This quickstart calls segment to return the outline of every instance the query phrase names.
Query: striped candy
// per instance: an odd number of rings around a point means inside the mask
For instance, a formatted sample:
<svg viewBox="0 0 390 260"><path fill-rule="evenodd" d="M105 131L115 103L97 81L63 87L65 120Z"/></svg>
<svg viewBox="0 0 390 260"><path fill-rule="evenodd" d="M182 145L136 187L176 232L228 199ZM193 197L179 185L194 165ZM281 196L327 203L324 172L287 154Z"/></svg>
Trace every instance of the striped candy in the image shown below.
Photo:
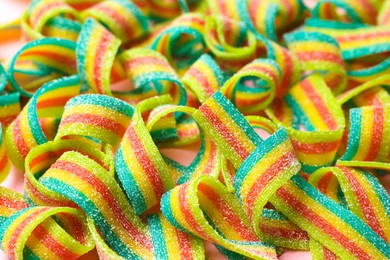
<svg viewBox="0 0 390 260"><path fill-rule="evenodd" d="M167 58L169 62L178 72L178 74L185 70L206 51L206 48L204 40L204 30L206 22L204 14L198 14L192 13L190 14L184 14L178 17L155 37L152 37L150 48L159 52Z"/></svg>
<svg viewBox="0 0 390 260"><path fill-rule="evenodd" d="M182 12L182 7L181 9L182 2L186 2L181 0L177 1L165 1L155 0L151 0L149 1L145 1L146 2L148 6L148 14L151 18L152 19L157 21L162 21L176 17ZM136 4L140 5L142 1L142 0L135 0Z"/></svg>
<svg viewBox="0 0 390 260"><path fill-rule="evenodd" d="M185 70L206 51L206 48L204 40L205 18L203 14L192 13L190 14L184 14L178 17L168 26L157 35L153 40L150 46L150 48L159 52L164 55L172 66L181 74L180 72Z"/></svg>
<svg viewBox="0 0 390 260"><path fill-rule="evenodd" d="M312 240L306 232L291 221L284 215L278 211L273 209L263 208L259 218L257 229L257 234L265 241L274 245L297 250L309 250L309 244Z"/></svg>
<svg viewBox="0 0 390 260"><path fill-rule="evenodd" d="M210 16L206 18L205 33L208 37L203 38L207 46L215 57L217 62L221 67L223 69L231 73L238 70L252 60L256 58L256 36L250 31L248 29L244 23L238 23L234 20L228 17L220 16Z"/></svg>
<svg viewBox="0 0 390 260"><path fill-rule="evenodd" d="M275 1L266 1L252 0L245 2L236 1L237 9L238 7L240 17L244 21L256 32L267 37L268 38L276 41L278 38L278 33L285 31L288 28L300 23L303 19L304 15L305 7L301 0Z"/></svg>
<svg viewBox="0 0 390 260"><path fill-rule="evenodd" d="M176 183L182 184L191 179L193 179L201 175L210 175L217 178L220 172L220 166L221 154L213 141L209 136L205 135L203 130L198 128L196 121L192 120L190 131L186 134L182 133L180 125L178 127L178 140L174 140L159 145L159 147L172 147L181 146L187 143L185 139L195 140L194 136L200 137L200 145L198 153L189 165L185 166L176 161L164 156L164 160L169 168L170 172ZM148 129L154 129L156 121L167 114L172 113L183 112L190 116L194 113L194 109L188 107L184 107L171 105L164 105L156 108L152 110L153 116L150 121L150 115L147 125ZM197 131L192 130L195 126ZM154 114L156 109L158 114ZM184 138L184 142L180 140Z"/></svg>
<svg viewBox="0 0 390 260"><path fill-rule="evenodd" d="M23 195L17 192L7 188L0 186L0 227L6 219L18 211L28 207L28 205Z"/></svg>
<svg viewBox="0 0 390 260"><path fill-rule="evenodd" d="M338 44L332 37L315 32L303 32L297 32L291 33L285 36L284 37L288 45L289 50L295 54L299 60L303 70L306 71L317 71L322 73L325 81L334 94L340 93L345 89L347 81L345 67Z"/></svg>
<svg viewBox="0 0 390 260"><path fill-rule="evenodd" d="M282 129L269 137L252 152L238 169L234 181L234 185L237 197L239 197L250 220L252 221L254 230L259 234L259 229L261 214L263 208L272 194L282 185L299 171L300 165L295 156L293 147L288 137L286 130Z"/></svg>
<svg viewBox="0 0 390 260"><path fill-rule="evenodd" d="M199 101L202 103L209 97L221 88L226 78L216 62L207 54L203 54L188 70L184 75L182 79L183 84L194 92Z"/></svg>
<svg viewBox="0 0 390 260"><path fill-rule="evenodd" d="M82 136L96 139L109 144L115 147L118 145L129 124L134 111L133 107L122 101L113 97L96 94L87 94L85 95L80 95L71 99L65 106L65 110L58 128L58 132L56 136L56 140L68 138L72 138L74 136Z"/></svg>
<svg viewBox="0 0 390 260"><path fill-rule="evenodd" d="M340 1L334 0L327 0L318 2L312 11L313 17L318 18L329 20L336 20L345 22L350 21L354 23L360 23L375 24L375 19L382 4L382 1L374 0L361 0L357 1L349 0ZM345 12L338 12L337 8L341 9Z"/></svg>
<svg viewBox="0 0 390 260"><path fill-rule="evenodd" d="M159 201L164 192L170 189L174 186L174 182L164 161L148 131L142 118L141 113L170 100L168 99L151 98L139 104L133 116L132 122L127 129L116 153L115 163L118 177L131 202L136 213L140 214L159 203Z"/></svg>
<svg viewBox="0 0 390 260"><path fill-rule="evenodd" d="M52 191L40 183L39 179L62 154L68 151L76 151L91 158L105 169L106 169L112 177L114 174L114 166L111 151L104 147L100 150L77 140L61 140L59 141L53 141L40 145L33 149L31 151L26 158L24 182L25 194L31 204L43 206L58 206L77 207L76 204L60 194Z"/></svg>
<svg viewBox="0 0 390 260"><path fill-rule="evenodd" d="M40 86L49 81L68 75L72 75L76 73L76 65L75 54L76 44L71 41L63 39L48 38L44 38L29 43L23 46L13 57L9 63L7 74L11 87L24 96L31 97ZM27 68L25 69L24 64Z"/></svg>
<svg viewBox="0 0 390 260"><path fill-rule="evenodd" d="M382 106L369 106L358 108L350 109L350 124L348 143L347 148L345 153L338 163L340 165L359 166L374 167L388 169L389 165L390 140L386 137L389 135L390 127L390 105L389 104Z"/></svg>
<svg viewBox="0 0 390 260"><path fill-rule="evenodd" d="M369 256L382 258L387 256L389 245L383 240L357 217L333 202L319 192L298 175L295 175L291 181L287 181L271 196L270 201L276 208L284 214L299 227L308 232L309 235L323 244L338 255L347 257L358 256ZM253 143L250 132L253 130L239 113L234 115L232 112L222 116L222 112L219 112L224 121L216 120L219 117L202 117L199 121L200 125L204 126L208 125L209 132L213 137L219 147L226 148L221 150L227 158L231 160L238 168L255 148L250 148ZM226 130L228 126L234 125L240 119L243 133L237 132L230 132L228 140L233 144L230 147L225 145L226 140L221 137L228 133ZM214 94L196 113L206 114L202 111L206 107L211 100L215 102L218 95ZM355 245L351 245L349 241L354 241ZM220 100L219 105L223 105L223 100ZM234 106L230 107L234 112ZM339 227L343 227L341 232ZM253 136L259 140L259 137ZM383 247L383 250L378 249Z"/></svg>
<svg viewBox="0 0 390 260"><path fill-rule="evenodd" d="M261 139L257 135L253 128L249 125L245 119L237 110L231 102L219 92L217 92L212 96L194 113L194 117L203 129L207 129L207 132L217 144L227 158L238 168L249 154L261 143Z"/></svg>
<svg viewBox="0 0 390 260"><path fill-rule="evenodd" d="M386 52L390 50L390 45L388 44L389 36L389 29L384 26L373 26L351 25L327 23L313 19L311 19L306 21L305 30L312 31L314 30L333 37L339 44L344 61L345 59L350 64L347 69L348 76L352 79L359 82L365 82L369 80L374 79L379 76L388 74L389 70L390 60L387 59ZM370 56L375 54L383 59L375 60L371 60L369 56Z"/></svg>
<svg viewBox="0 0 390 260"><path fill-rule="evenodd" d="M337 166L339 167L324 168L317 171L311 176L309 181L312 183L316 183L322 187L328 186L334 188L326 190L333 190L333 194L338 191L339 185L343 193L349 210L355 214L376 232L381 237L386 241L389 242L390 236L390 220L389 216L390 212L387 205L389 199L389 195L377 179L369 173L362 170L347 167Z"/></svg>
<svg viewBox="0 0 390 260"><path fill-rule="evenodd" d="M93 248L88 230L85 224L85 217L79 210L63 207L33 207L21 209L4 221L0 228L0 241L2 250L11 258L16 259L29 258L38 259L42 258L59 259L63 258L70 259L75 259L89 251ZM56 217L58 223L51 218Z"/></svg>
<svg viewBox="0 0 390 260"><path fill-rule="evenodd" d="M260 241L255 235L252 230L249 222L236 197L227 191L226 187L222 185L219 181L210 176L202 176L176 187L164 195L161 201L161 209L163 214L172 225L181 230L185 230L204 239L217 244L227 249L251 258L264 259L276 259L276 253L273 247Z"/></svg>
<svg viewBox="0 0 390 260"><path fill-rule="evenodd" d="M109 31L119 38L124 43L131 41L143 36L148 33L149 29L149 21L139 9L132 2L123 0L113 0L109 1L103 1L95 5L94 5L82 12L82 17L90 17L94 19L107 27Z"/></svg>
<svg viewBox="0 0 390 260"><path fill-rule="evenodd" d="M156 253L156 259L205 259L203 243L202 240L196 237L177 229L170 224L161 213L157 214L153 214L148 216L148 222L153 242L154 249Z"/></svg>
<svg viewBox="0 0 390 260"><path fill-rule="evenodd" d="M20 105L20 97L19 93L9 93L5 89L7 86L8 81L6 73L2 65L0 63L0 123L3 127L7 127L17 116L21 110Z"/></svg>
<svg viewBox="0 0 390 260"><path fill-rule="evenodd" d="M77 20L79 19L78 13L71 7L64 2L66 1L56 0L52 1L44 0L38 1L40 0L36 0L31 3L28 9L27 13L28 17L28 21L31 26L37 33L41 33L46 23L53 18L60 16Z"/></svg>
<svg viewBox="0 0 390 260"><path fill-rule="evenodd" d="M300 176L296 175L282 187L270 198L270 202L293 222L303 229L307 231L309 235L324 245L340 257L350 258L357 257L361 259L385 258L390 256L390 245L382 239L370 228L361 221L358 217L320 193L310 185Z"/></svg>
<svg viewBox="0 0 390 260"><path fill-rule="evenodd" d="M107 170L91 159L77 152L70 151L63 154L50 168L41 178L40 182L48 188L70 199L86 212L100 231L105 242L118 254L123 257L142 258L150 258L154 257L152 241L149 230L134 213L125 196L120 187L112 175L108 174Z"/></svg>
<svg viewBox="0 0 390 260"><path fill-rule="evenodd" d="M156 91L159 95L168 94L172 96L174 104L182 105L186 105L187 98L184 87L176 73L171 67L165 57L159 53L155 51L147 49L134 48L124 52L119 56L124 66L128 77L132 82L133 86L141 92L147 91L145 92L153 91L153 95Z"/></svg>
<svg viewBox="0 0 390 260"><path fill-rule="evenodd" d="M272 101L275 95L275 88L279 85L281 74L280 68L274 60L266 59L257 59L244 67L227 80L220 91L236 106L241 113L246 114L253 114L267 107Z"/></svg>
<svg viewBox="0 0 390 260"><path fill-rule="evenodd" d="M199 140L200 132L198 126L191 116L194 108L174 105L163 105L155 108L150 112L147 122L147 126L153 139L158 145L160 147L179 147L193 143ZM177 113L183 114L177 119L175 119L175 114L179 114Z"/></svg>
<svg viewBox="0 0 390 260"><path fill-rule="evenodd" d="M110 88L110 77L111 69L113 65L115 57L121 43L121 41L111 33L106 28L89 17L84 24L78 38L76 50L77 62L77 69L81 79L81 81L85 86L93 91L93 93L112 95Z"/></svg>
<svg viewBox="0 0 390 260"><path fill-rule="evenodd" d="M10 164L8 156L6 150L5 142L3 140L3 130L1 122L0 125L0 183L3 182L6 177L7 177L10 170Z"/></svg>
<svg viewBox="0 0 390 260"><path fill-rule="evenodd" d="M279 66L281 73L281 79L278 86L276 86L276 90L275 94L277 98L283 98L291 87L300 80L301 75L301 71L300 64L296 56L291 52L290 52L285 48L275 42L269 41L262 39L265 45L267 54L267 58L275 60ZM263 44L257 44L261 46Z"/></svg>
<svg viewBox="0 0 390 260"><path fill-rule="evenodd" d="M293 87L285 98L286 103L290 106L296 119L292 125L285 124L278 119L272 109L268 109L267 113L276 123L285 127L290 135L292 140L291 140L299 160L305 165L304 171L311 171L311 167L332 164L339 146L344 128L344 119L341 108L321 77L317 74L313 74L305 79L301 82ZM302 126L306 131L301 130Z"/></svg>
<svg viewBox="0 0 390 260"><path fill-rule="evenodd" d="M72 97L79 94L80 90L79 81L79 76L72 76L47 83L37 91L15 120L12 123L7 130L5 137L7 145L7 152L13 164L19 169L24 169L24 160L31 149L38 145L45 143L48 139L43 130L40 122L39 118L61 118L65 103ZM57 125L50 124L51 127L56 127Z"/></svg>
<svg viewBox="0 0 390 260"><path fill-rule="evenodd" d="M73 41L77 41L78 34L80 33L82 27L80 23L76 21L69 19L61 17L55 17L51 19L45 24L45 25L42 30L42 33L48 37L56 37L66 39Z"/></svg>

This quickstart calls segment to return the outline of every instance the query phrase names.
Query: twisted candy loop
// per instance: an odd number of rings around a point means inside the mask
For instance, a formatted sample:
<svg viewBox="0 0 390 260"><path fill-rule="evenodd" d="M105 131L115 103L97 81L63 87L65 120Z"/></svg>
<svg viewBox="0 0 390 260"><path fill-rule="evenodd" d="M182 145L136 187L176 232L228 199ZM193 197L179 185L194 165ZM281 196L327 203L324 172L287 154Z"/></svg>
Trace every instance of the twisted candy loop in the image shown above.
<svg viewBox="0 0 390 260"><path fill-rule="evenodd" d="M146 2L148 2L148 14L151 18L152 19L157 21L162 21L173 18L179 16L182 11L181 4L181 0L177 1L161 0L151 0ZM194 1L188 1L191 2L196 2Z"/></svg>
<svg viewBox="0 0 390 260"><path fill-rule="evenodd" d="M347 68L347 73L349 78L362 83L376 78L376 77L388 74L389 70L390 61L385 53L390 49L388 42L389 28L382 26L372 26L352 25L324 23L320 21L311 19L306 21L306 25L305 29L310 31L314 30L328 35L336 39L339 44L343 58L349 65ZM369 56L376 55L381 58L378 63L375 59L370 60Z"/></svg>
<svg viewBox="0 0 390 260"><path fill-rule="evenodd" d="M142 117L141 113L151 109L152 108L170 101L169 96L163 96L160 98L154 98L143 101L138 105L133 117L131 124L129 125L116 153L115 163L119 180L120 180L127 195L131 202L136 213L140 214L157 204L164 192L172 188L174 184L172 177L169 172L168 168L152 139Z"/></svg>
<svg viewBox="0 0 390 260"><path fill-rule="evenodd" d="M149 114L147 121L147 127L153 139L159 147L180 147L189 144L191 144L199 140L200 135L200 131L195 121L191 118L192 108L188 107L173 105L163 105L155 108ZM185 113L176 119L174 115L178 113Z"/></svg>
<svg viewBox="0 0 390 260"><path fill-rule="evenodd" d="M389 241L389 217L388 219L389 211L386 202L388 199L388 195L379 182L375 177L365 171L347 167L332 167L319 169L310 176L309 181L313 186L318 188L323 193L338 203L349 207L349 209L359 217L387 242ZM336 257L331 251L313 239L310 239L310 246L313 256L324 258L333 256ZM344 193L342 194L346 198L340 197L339 185Z"/></svg>
<svg viewBox="0 0 390 260"><path fill-rule="evenodd" d="M220 165L220 154L214 142L206 135L204 135L202 129L198 129L198 125L195 123L196 127L200 136L201 141L199 151L191 163L187 167L178 162L167 157L163 157L176 183L182 184L191 179L193 179L201 175L210 175L218 178L220 170L219 163ZM158 113L148 120L147 127L149 131L155 128L155 123L167 114L181 112L187 113L189 115L193 114L194 110L188 107L177 106L173 105L166 105L155 108L152 112L157 109ZM171 143L174 147L176 142Z"/></svg>
<svg viewBox="0 0 390 260"><path fill-rule="evenodd" d="M158 95L170 94L172 96L174 104L185 105L187 101L187 96L183 85L174 70L173 70L164 56L157 52L152 50L137 48L133 48L124 52L119 56L124 66L128 77L132 82L135 90L139 89L141 92L145 91L147 92L152 90L154 96L157 91Z"/></svg>
<svg viewBox="0 0 390 260"><path fill-rule="evenodd" d="M114 166L112 158L112 153L107 149L103 148L103 151L97 149L73 140L61 140L57 141L50 141L31 150L26 158L26 162L24 184L26 196L31 204L42 206L58 206L77 207L77 205L65 197L57 193L52 191L40 183L39 179L62 154L68 151L75 151L87 156L95 161L105 169L112 177L114 174Z"/></svg>
<svg viewBox="0 0 390 260"><path fill-rule="evenodd" d="M217 144L226 158L230 160L237 169L245 159L262 141L251 126L247 123L245 119L239 112L220 92L217 92L212 96L194 113L194 117L198 123L203 129L207 129L207 132Z"/></svg>
<svg viewBox="0 0 390 260"><path fill-rule="evenodd" d="M157 259L205 259L203 243L201 239L197 237L193 236L182 231L177 229L170 224L161 213L156 214L148 215L148 221Z"/></svg>
<svg viewBox="0 0 390 260"><path fill-rule="evenodd" d="M238 22L227 17L221 16L215 17L207 17L206 21L205 34L209 36L204 38L207 46L213 55L215 55L217 62L225 69L229 71L236 71L255 58L256 44L256 36L250 31L249 31L244 23Z"/></svg>
<svg viewBox="0 0 390 260"><path fill-rule="evenodd" d="M93 18L106 26L110 32L117 36L121 41L125 43L136 39L148 33L149 29L149 21L139 9L132 2L123 0L113 0L109 1L103 1L91 7L80 14L84 17L89 17Z"/></svg>
<svg viewBox="0 0 390 260"><path fill-rule="evenodd" d="M107 174L107 170L91 159L77 152L70 151L63 154L45 173L40 179L40 182L48 188L70 199L86 212L86 213L94 222L102 234L104 241L118 254L123 257L144 258L149 258L154 257L153 247L148 228L142 222L134 213L131 206L128 203L125 195L112 175Z"/></svg>
<svg viewBox="0 0 390 260"><path fill-rule="evenodd" d="M290 106L298 120L291 125L287 125L279 120L276 116L272 108L268 109L267 113L274 122L285 127L290 135L297 157L305 166L304 171L312 171L312 167L330 164L334 161L338 147L341 141L345 123L341 107L325 84L322 78L318 74L313 74L292 88L289 93L285 98L286 103ZM299 124L303 125L307 131L302 131Z"/></svg>
<svg viewBox="0 0 390 260"><path fill-rule="evenodd" d="M226 81L224 85L220 91L244 114L255 113L267 107L272 101L275 95L276 88L279 84L281 73L279 66L275 61L268 59L257 59L244 67ZM253 80L255 87L246 86L245 81Z"/></svg>
<svg viewBox="0 0 390 260"><path fill-rule="evenodd" d="M303 17L303 14L306 9L302 1L300 0L278 1L267 1L251 0L249 1L245 1L237 2L237 6L241 20L245 21L252 30L260 35L264 35L268 38L275 41L279 38L277 34L301 22Z"/></svg>
<svg viewBox="0 0 390 260"><path fill-rule="evenodd" d="M155 142L159 144L159 146L170 143L172 141L178 138L177 122L176 122L174 114L171 108L173 107L172 105L163 105L156 107L151 110L149 115L147 119L147 124L146 124L151 136Z"/></svg>
<svg viewBox="0 0 390 260"><path fill-rule="evenodd" d="M222 71L218 65L213 59L212 57L207 54L203 54L188 70L184 75L182 79L183 84L194 92L198 100L202 103L209 97L217 91L218 91L225 81L225 77Z"/></svg>
<svg viewBox="0 0 390 260"><path fill-rule="evenodd" d="M93 93L112 95L110 88L110 77L111 69L113 65L115 57L121 43L122 42L101 25L92 19L88 18L84 24L82 29L78 38L78 43L76 48L77 62L77 68L81 78L82 83L88 88L92 89Z"/></svg>
<svg viewBox="0 0 390 260"><path fill-rule="evenodd" d="M31 149L38 145L45 143L48 139L41 126L39 118L60 118L62 114L65 103L72 97L80 93L79 78L78 76L72 76L47 83L37 91L15 120L12 123L7 130L5 137L9 157L17 169L24 169L24 160ZM49 125L54 132L57 125Z"/></svg>
<svg viewBox="0 0 390 260"><path fill-rule="evenodd" d="M285 130L281 129L267 139L256 148L246 159L237 171L234 181L234 186L237 194L245 208L247 215L252 222L255 232L259 234L259 220L261 216L261 212L271 195L282 185L299 171L300 165L295 156L294 150L292 145Z"/></svg>
<svg viewBox="0 0 390 260"><path fill-rule="evenodd" d="M181 71L185 70L201 55L205 52L206 48L204 40L205 20L205 16L202 14L196 14L193 13L189 14L184 14L178 17L168 26L155 37L151 43L150 48L159 52L167 58L169 63L178 71L179 75Z"/></svg>
<svg viewBox="0 0 390 260"><path fill-rule="evenodd" d="M368 259L375 257L384 258L389 256L389 245L382 239L371 229L353 214L317 191L316 189L306 183L300 176L296 175L273 195L270 200L271 203L297 225L308 232L309 235L327 247L339 257L356 257Z"/></svg>
<svg viewBox="0 0 390 260"><path fill-rule="evenodd" d="M44 83L56 78L68 75L72 75L76 73L76 67L75 54L76 44L71 41L63 39L47 38L42 39L31 42L23 46L12 58L8 66L8 72L7 74L11 87L21 94L27 97L31 97L38 88ZM24 70L23 65L27 64L27 70ZM23 81L20 84L19 81ZM25 82L29 82L26 85ZM32 77L32 82L30 82Z"/></svg>
<svg viewBox="0 0 390 260"><path fill-rule="evenodd" d="M56 137L55 138L56 140L81 136L92 138L117 147L129 124L134 111L133 107L122 101L113 97L96 94L88 94L84 95L80 95L69 100L65 107L64 113L61 120Z"/></svg>
<svg viewBox="0 0 390 260"><path fill-rule="evenodd" d="M340 149L340 153L344 154L339 161L340 165L362 166L384 168L388 168L388 153L386 133L388 124L386 114L387 108L390 101L390 96L384 88L389 85L389 76L385 75L373 80L367 82L343 94L338 97L340 104L344 104L344 106L362 106L360 107L351 109L349 118L350 122L349 127L349 131L345 138L345 145L344 149Z"/></svg>
<svg viewBox="0 0 390 260"><path fill-rule="evenodd" d="M324 19L341 21L345 22L348 21L354 23L362 23L375 24L377 15L380 8L382 4L382 1L374 0L358 0L360 1L346 0L342 1L338 0L320 0L316 5L312 11L313 18L319 18ZM337 8L341 8L346 12L341 14L335 10Z"/></svg>
<svg viewBox="0 0 390 260"><path fill-rule="evenodd" d="M4 181L6 177L7 177L10 170L10 164L8 156L6 150L5 142L3 140L3 132L2 125L0 122L0 183Z"/></svg>
<svg viewBox="0 0 390 260"><path fill-rule="evenodd" d="M338 165L381 168L384 169L389 169L389 163L390 141L388 137L390 129L390 105L388 104L382 106L369 106L358 108L350 109L350 125L348 143L346 151L342 158L338 161Z"/></svg>
<svg viewBox="0 0 390 260"><path fill-rule="evenodd" d="M285 48L274 42L266 40L263 38L261 38L261 42L262 40L266 46L267 58L275 60L279 66L282 74L280 82L278 86L276 86L276 91L275 95L279 98L283 98L291 87L300 80L301 74L300 62L298 60L296 56Z"/></svg>
<svg viewBox="0 0 390 260"><path fill-rule="evenodd" d="M149 29L149 21L139 9L136 5L128 1L119 0L101 1L64 1L58 0L54 1L41 0L32 2L29 9L23 16L21 23L23 31L27 40L39 39L45 37L58 37L76 41L81 29L80 22L88 17L92 17L108 27L109 30L123 41L126 42L136 39L146 34Z"/></svg>
<svg viewBox="0 0 390 260"><path fill-rule="evenodd" d="M310 178L309 182L317 185L326 186L330 180L334 180L332 187L333 189L333 193L337 193L339 185L344 194L348 208L369 226L381 237L388 242L390 238L389 228L390 224L389 215L389 210L387 207L387 203L389 196L378 180L374 176L367 172L354 168L338 166L336 167L325 168L317 170Z"/></svg>
<svg viewBox="0 0 390 260"><path fill-rule="evenodd" d="M299 80L300 76L300 71L298 61L295 56L276 43L269 40L257 33L248 15L247 7L245 1L239 1L236 3L226 3L223 1L208 1L211 10L217 17L221 16L224 17L215 19L209 18L206 24L206 33L213 37L205 37L206 43L213 54L217 57L217 61L226 69L236 71L254 59L258 57L259 53L256 53L256 48L265 46L267 51L267 58L276 60L282 71L282 79L276 91L276 97L283 97L290 86ZM299 11L293 8L298 6L303 8L303 5L298 1L292 0L293 3L289 3L291 8L286 8L295 14L287 16L293 19ZM256 4L254 5L248 3L252 11L256 8ZM269 5L270 1L258 1ZM246 42L246 45L242 46L242 42ZM240 22L240 18L245 24ZM265 10L261 8L258 10ZM249 31L246 26L251 30Z"/></svg>
<svg viewBox="0 0 390 260"><path fill-rule="evenodd" d="M251 228L250 224L241 208L238 199L232 194L227 191L226 187L213 177L204 175L179 186L163 195L161 202L161 209L163 214L172 225L181 230L185 230L204 239L222 246L225 248L241 254L245 256L257 259L276 259L275 248L262 242L255 236Z"/></svg>
<svg viewBox="0 0 390 260"><path fill-rule="evenodd" d="M338 44L334 39L326 35L314 32L295 32L284 36L290 51L294 53L300 61L303 70L308 71L321 72L323 75L326 83L333 93L340 93L345 89L347 82L347 77L344 64Z"/></svg>
<svg viewBox="0 0 390 260"><path fill-rule="evenodd" d="M277 246L281 246L294 249L308 250L308 246L309 238L307 233L287 219L285 216L274 210L263 208L261 204L267 201L267 199L271 194L268 190L278 188L278 183L282 184L299 170L299 165L295 159L285 160L293 151L291 144L287 138L285 129L280 129L276 134L277 126L267 119L255 116L246 117L251 126L263 129L271 134L275 133L258 146L248 157L240 167L235 175L234 180L229 181L237 188L233 190L241 200L246 205L252 205L248 208L245 208L248 216L252 215L252 223L257 235L265 241ZM253 191L257 189L261 190L262 183L268 183L268 186L263 187L263 191L257 197L257 200L250 196L256 196ZM251 194L246 187L250 186L253 183ZM287 169L282 170L286 163L290 164ZM263 169L269 166L269 162L276 162L268 168L264 170ZM279 167L281 174L274 172ZM273 152L265 153L271 149L275 150ZM280 153L281 154L275 155L275 151ZM258 177L255 181L253 176ZM264 157L259 158L263 153ZM260 176L256 172L262 173ZM244 195L240 195L241 190ZM243 197L247 197L246 201ZM252 170L249 169L252 165Z"/></svg>
<svg viewBox="0 0 390 260"><path fill-rule="evenodd" d="M43 38L44 36L43 32L47 24L51 22L53 18L62 17L69 21L69 23L72 21L80 21L80 17L77 11L75 10L65 2L61 0L50 1L46 0L34 0L30 5L27 11L22 19L22 28L27 35L29 39L36 39ZM54 36L49 34L46 36ZM67 24L68 26L71 24Z"/></svg>
<svg viewBox="0 0 390 260"><path fill-rule="evenodd" d="M3 222L0 228L1 233L0 240L2 249L11 257L15 259L30 258L60 258L75 259L89 251L93 248L88 230L85 224L85 218L80 211L72 208L62 207L33 207L22 209L18 211ZM52 215L56 217L59 223L51 219ZM79 228L76 231L75 227Z"/></svg>
<svg viewBox="0 0 390 260"><path fill-rule="evenodd" d="M200 135L200 131L197 124L191 117L191 107L178 106L174 105L166 105L154 108L149 116L147 126L153 139L157 143L159 147L181 147L185 145L191 144L199 140ZM189 114L184 114L177 119L174 117L178 113L187 113ZM167 123L167 119L175 128L169 129L169 125ZM161 120L162 117L165 120Z"/></svg>

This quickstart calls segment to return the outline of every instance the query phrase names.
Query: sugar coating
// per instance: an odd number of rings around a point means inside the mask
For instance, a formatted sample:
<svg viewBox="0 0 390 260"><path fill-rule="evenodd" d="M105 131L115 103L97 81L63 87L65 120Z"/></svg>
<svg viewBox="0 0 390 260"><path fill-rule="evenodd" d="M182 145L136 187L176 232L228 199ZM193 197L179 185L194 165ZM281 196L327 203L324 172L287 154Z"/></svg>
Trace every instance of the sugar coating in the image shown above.
<svg viewBox="0 0 390 260"><path fill-rule="evenodd" d="M205 249L204 242L213 243L221 253L230 258L276 259L283 249L310 250L314 258L390 259L389 194L374 175L386 173L390 168L390 125L389 64L386 54L390 49L387 38L390 4L374 1L360 5L352 1L322 1L310 5L299 0L285 1L141 1L137 0L83 1L32 1L21 21L21 29L27 42L0 73L0 182L10 171L10 162L24 173L25 195L0 187L0 246L10 258L32 257L76 259L95 246L100 257L110 259L205 259L209 249ZM186 145L199 143L199 151L189 165L182 165L179 158L168 158L160 148L187 149ZM120 82L124 85L123 90L114 90L111 86ZM0 29L15 31L14 23ZM265 130L267 135L258 136L257 128Z"/></svg>

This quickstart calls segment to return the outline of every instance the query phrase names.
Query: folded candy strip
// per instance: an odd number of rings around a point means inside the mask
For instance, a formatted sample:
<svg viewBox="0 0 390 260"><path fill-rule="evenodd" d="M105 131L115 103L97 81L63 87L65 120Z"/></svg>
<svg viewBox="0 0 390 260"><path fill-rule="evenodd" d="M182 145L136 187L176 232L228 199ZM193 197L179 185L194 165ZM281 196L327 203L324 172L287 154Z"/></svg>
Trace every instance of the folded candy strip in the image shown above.
<svg viewBox="0 0 390 260"><path fill-rule="evenodd" d="M6 219L2 221L2 230L0 239L2 248L9 256L16 259L27 258L44 258L57 257L71 259L76 259L92 249L94 245L91 239L90 233L86 224L85 217L82 212L76 209L64 207L28 207L21 194L2 188L2 196L3 206L8 205L7 209L13 209L14 214L10 214ZM56 221L50 217L56 215Z"/></svg>
<svg viewBox="0 0 390 260"><path fill-rule="evenodd" d="M8 175L10 170L10 164L9 159L7 154L6 149L5 143L3 139L3 133L2 126L0 123L0 182L3 182Z"/></svg>

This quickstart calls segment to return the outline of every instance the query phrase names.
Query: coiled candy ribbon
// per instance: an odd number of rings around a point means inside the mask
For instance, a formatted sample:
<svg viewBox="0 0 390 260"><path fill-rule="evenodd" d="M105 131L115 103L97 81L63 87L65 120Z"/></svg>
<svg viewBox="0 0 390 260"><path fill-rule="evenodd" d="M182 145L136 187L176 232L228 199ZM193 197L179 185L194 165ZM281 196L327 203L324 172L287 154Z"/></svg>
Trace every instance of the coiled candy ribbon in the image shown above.
<svg viewBox="0 0 390 260"><path fill-rule="evenodd" d="M386 174L389 169L390 115L388 40L389 1L347 1L322 0L307 8L300 0L278 1L216 1L34 0L20 20L0 27L0 42L21 30L27 43L7 62L0 66L0 182L6 179L12 165L24 172L24 195L0 186L0 246L10 258L75 259L94 248L102 259L205 259L210 243L230 259L275 259L283 249L310 250L314 258L379 259L390 258L389 196L376 176ZM185 153L188 144L199 151L188 164L170 156L170 148Z"/></svg>

